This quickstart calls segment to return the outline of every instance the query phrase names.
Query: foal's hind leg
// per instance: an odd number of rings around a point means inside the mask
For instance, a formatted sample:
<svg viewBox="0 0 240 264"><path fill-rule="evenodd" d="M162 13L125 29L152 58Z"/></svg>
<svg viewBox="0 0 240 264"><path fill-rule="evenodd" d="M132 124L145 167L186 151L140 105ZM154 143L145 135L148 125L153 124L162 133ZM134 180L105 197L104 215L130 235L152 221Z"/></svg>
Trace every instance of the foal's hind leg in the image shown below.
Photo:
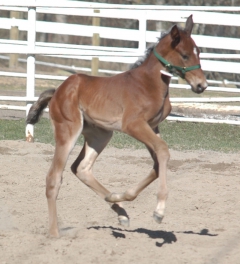
<svg viewBox="0 0 240 264"><path fill-rule="evenodd" d="M82 128L80 122L78 125L78 122L74 123L66 121L62 123L53 122L55 129L55 134L56 144L55 151L52 163L46 178L46 194L48 203L49 217L49 232L51 236L58 237L59 233L57 220L57 216L56 201L62 181L62 173L66 164L69 154L74 146L78 137L80 134Z"/></svg>
<svg viewBox="0 0 240 264"><path fill-rule="evenodd" d="M92 127L85 125L83 133L85 140L84 146L79 155L71 167L73 173L85 184L89 187L103 199L110 193L106 188L97 181L93 175L92 171L93 165L98 156L108 143L112 136L112 131L107 131L96 127ZM118 219L121 225L128 226L129 224L129 219L126 212L120 203L115 203L114 205L110 204L112 209L118 214Z"/></svg>

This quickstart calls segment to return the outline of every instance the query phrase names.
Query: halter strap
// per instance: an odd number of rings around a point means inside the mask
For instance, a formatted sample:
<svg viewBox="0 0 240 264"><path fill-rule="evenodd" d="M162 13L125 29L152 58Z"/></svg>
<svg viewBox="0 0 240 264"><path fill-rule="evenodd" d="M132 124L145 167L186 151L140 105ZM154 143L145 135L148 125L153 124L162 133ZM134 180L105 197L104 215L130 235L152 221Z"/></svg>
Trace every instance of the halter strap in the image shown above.
<svg viewBox="0 0 240 264"><path fill-rule="evenodd" d="M176 70L181 72L182 74L183 75L179 77L185 78L185 73L189 71L201 68L201 65L200 64L188 67L184 67L176 66L171 64L160 55L156 52L155 47L153 51L153 52L157 59L163 63L165 67L169 70L169 72L173 73L173 70L176 69Z"/></svg>

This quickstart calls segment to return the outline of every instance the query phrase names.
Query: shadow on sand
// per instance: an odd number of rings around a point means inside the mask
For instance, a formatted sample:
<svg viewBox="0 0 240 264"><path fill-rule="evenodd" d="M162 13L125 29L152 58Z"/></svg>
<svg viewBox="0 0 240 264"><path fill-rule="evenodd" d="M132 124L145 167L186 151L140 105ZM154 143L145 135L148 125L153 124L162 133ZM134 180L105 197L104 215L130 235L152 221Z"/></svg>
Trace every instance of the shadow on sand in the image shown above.
<svg viewBox="0 0 240 264"><path fill-rule="evenodd" d="M170 244L177 241L177 239L174 233L173 232L161 231L158 230L156 231L143 228L139 228L132 230L128 230L119 228L115 228L111 226L108 227L104 226L95 226L87 228L90 229L94 229L98 230L103 229L108 229L112 230L112 235L116 238L126 238L125 232L130 233L134 233L145 234L149 236L150 238L155 239L163 239L163 241L162 243L156 242L156 246L160 247L165 244Z"/></svg>
<svg viewBox="0 0 240 264"><path fill-rule="evenodd" d="M135 233L144 234L153 239L161 239L164 241L162 242L157 242L155 243L157 247L161 247L165 244L172 244L172 243L177 241L177 238L174 232L161 231L157 230L151 230L143 228L139 228L132 230L117 228L111 226L105 227L107 226L93 226L91 227L86 228L89 229L93 229L97 230L108 229L112 230L112 235L116 238L126 238L126 233ZM196 235L201 235L213 237L211 236L216 236L219 234L211 234L208 229L203 229L199 232L187 231L176 231L175 233L191 234Z"/></svg>

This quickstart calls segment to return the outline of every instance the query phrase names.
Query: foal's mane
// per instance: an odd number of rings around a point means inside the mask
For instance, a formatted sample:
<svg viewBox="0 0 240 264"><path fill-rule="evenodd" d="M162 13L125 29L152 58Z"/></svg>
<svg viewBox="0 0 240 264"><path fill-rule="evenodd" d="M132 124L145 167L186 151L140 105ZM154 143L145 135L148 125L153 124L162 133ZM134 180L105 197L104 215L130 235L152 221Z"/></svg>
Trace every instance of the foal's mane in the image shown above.
<svg viewBox="0 0 240 264"><path fill-rule="evenodd" d="M130 69L134 69L140 66L147 58L153 50L160 40L162 38L158 38L158 42L151 44L145 51L145 55L139 58L138 59L134 64L130 66Z"/></svg>
<svg viewBox="0 0 240 264"><path fill-rule="evenodd" d="M130 66L130 69L134 69L140 66L147 58L151 53L155 47L156 47L160 40L167 36L170 33L171 29L165 32L161 32L160 35L160 36L161 37L157 38L157 42L155 43L150 44L148 48L145 51L145 55L139 58L138 59L134 64ZM182 31L185 30L179 27L177 28Z"/></svg>

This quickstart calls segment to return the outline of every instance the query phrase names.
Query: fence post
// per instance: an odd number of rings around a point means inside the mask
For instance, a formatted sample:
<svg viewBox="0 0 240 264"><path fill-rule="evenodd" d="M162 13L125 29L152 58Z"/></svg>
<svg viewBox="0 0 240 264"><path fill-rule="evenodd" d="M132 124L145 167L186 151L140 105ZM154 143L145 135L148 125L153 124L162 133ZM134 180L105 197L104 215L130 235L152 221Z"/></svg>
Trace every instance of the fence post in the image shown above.
<svg viewBox="0 0 240 264"><path fill-rule="evenodd" d="M146 11L141 11L139 18L139 35L140 35L138 48L139 50L139 52L145 52L146 48L146 34L147 26Z"/></svg>
<svg viewBox="0 0 240 264"><path fill-rule="evenodd" d="M19 18L19 12L15 11L11 11L10 14L11 20L12 18L12 23L10 31L10 39L13 40L18 40L19 38L19 33L18 26L15 25L14 20ZM18 66L18 59L19 55L15 53L11 53L10 55L9 62L9 68L14 68Z"/></svg>
<svg viewBox="0 0 240 264"><path fill-rule="evenodd" d="M26 111L26 115L27 115L32 104L31 100L34 96L35 86L35 56L34 52L35 50L36 30L36 7L29 7L28 10L28 47L27 68L27 81L26 94L27 100ZM31 142L33 142L34 132L33 125L27 124L26 129L26 141ZM33 4L36 4L35 0L32 0Z"/></svg>
<svg viewBox="0 0 240 264"><path fill-rule="evenodd" d="M91 75L93 76L97 76L98 74L99 63L99 59L98 57L94 57L92 58L91 67ZM92 39L92 45L95 46L99 46L100 44L100 37L98 33L94 33ZM93 17L93 21L92 22L93 26L100 26L100 18L98 17ZM94 13L100 13L100 10L94 10Z"/></svg>

